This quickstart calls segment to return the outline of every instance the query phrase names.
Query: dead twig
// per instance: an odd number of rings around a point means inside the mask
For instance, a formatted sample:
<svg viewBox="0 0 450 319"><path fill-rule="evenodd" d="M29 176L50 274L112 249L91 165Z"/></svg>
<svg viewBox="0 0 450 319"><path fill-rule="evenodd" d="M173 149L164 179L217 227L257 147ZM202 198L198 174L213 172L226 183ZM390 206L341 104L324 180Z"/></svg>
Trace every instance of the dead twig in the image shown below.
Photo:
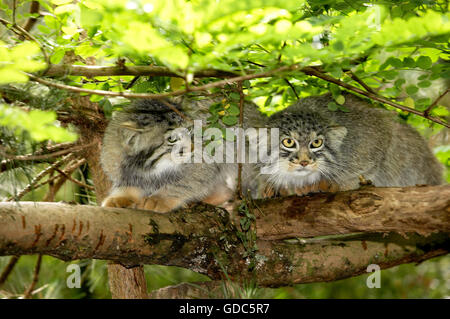
<svg viewBox="0 0 450 319"><path fill-rule="evenodd" d="M80 181L73 178L67 173L63 171L58 168L55 168L55 170L67 179L76 184L80 186L90 190L94 190L95 188L91 185L86 184Z"/></svg>
<svg viewBox="0 0 450 319"><path fill-rule="evenodd" d="M424 116L427 117L431 111L439 102L450 90L450 89L447 89L437 98L436 99L424 112Z"/></svg>
<svg viewBox="0 0 450 319"><path fill-rule="evenodd" d="M20 257L21 256L12 256L0 276L0 287L5 283L8 277L14 268L18 261Z"/></svg>
<svg viewBox="0 0 450 319"><path fill-rule="evenodd" d="M67 162L68 161L73 157L73 154L69 154L62 159L49 166L45 169L36 175L28 185L14 196L9 197L6 201L10 201L17 200L21 198L32 190L40 187L54 180L54 178L49 179L43 183L37 184L41 179L52 172L55 168L60 166Z"/></svg>
<svg viewBox="0 0 450 319"><path fill-rule="evenodd" d="M240 134L242 133L243 125L244 103L244 101L245 97L243 92L242 81L239 81L237 84L240 98L239 101L239 111L240 109L239 118L239 123L240 131L239 129ZM238 163L237 190L237 195L239 199L243 199L242 184L242 164L240 160ZM238 143L238 156L241 157L241 149L239 146L243 143L245 143L245 141L241 140L241 143Z"/></svg>
<svg viewBox="0 0 450 319"><path fill-rule="evenodd" d="M42 256L43 255L39 254L37 259L36 264L33 275L33 278L31 283L27 290L25 291L24 295L24 299L30 299L32 296L33 291L37 283L39 278L39 274L41 266L42 260Z"/></svg>
<svg viewBox="0 0 450 319"><path fill-rule="evenodd" d="M377 94L377 92L376 92L370 87L362 80L358 77L350 70L344 70L350 77L352 79L363 87L366 91L371 93L373 94Z"/></svg>

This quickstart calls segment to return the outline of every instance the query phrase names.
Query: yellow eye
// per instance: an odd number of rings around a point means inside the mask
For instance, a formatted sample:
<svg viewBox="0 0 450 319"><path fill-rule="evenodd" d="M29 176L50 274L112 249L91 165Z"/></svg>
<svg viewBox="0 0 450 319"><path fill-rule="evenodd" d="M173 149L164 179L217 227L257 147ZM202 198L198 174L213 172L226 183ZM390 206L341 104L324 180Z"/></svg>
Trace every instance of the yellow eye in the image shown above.
<svg viewBox="0 0 450 319"><path fill-rule="evenodd" d="M169 136L168 138L168 142L170 143L174 143L178 140L177 139L176 137Z"/></svg>
<svg viewBox="0 0 450 319"><path fill-rule="evenodd" d="M286 138L282 140L283 147L284 146L288 148L291 148L295 146L295 141L293 139L289 138Z"/></svg>
<svg viewBox="0 0 450 319"><path fill-rule="evenodd" d="M319 139L321 138L317 139L311 142L310 147L313 148L320 148L318 147L322 146L323 142L323 139Z"/></svg>

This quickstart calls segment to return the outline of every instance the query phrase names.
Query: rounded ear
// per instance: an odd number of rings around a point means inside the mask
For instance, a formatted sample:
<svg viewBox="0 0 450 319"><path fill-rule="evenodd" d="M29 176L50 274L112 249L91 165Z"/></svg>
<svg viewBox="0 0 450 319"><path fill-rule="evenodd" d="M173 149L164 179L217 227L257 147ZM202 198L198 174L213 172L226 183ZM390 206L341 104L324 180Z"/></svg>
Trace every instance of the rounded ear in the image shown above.
<svg viewBox="0 0 450 319"><path fill-rule="evenodd" d="M137 137L140 133L140 130L137 128L136 123L130 122L132 121L128 121L120 124L119 132L120 142L123 147L128 150L129 150L133 149L136 143Z"/></svg>
<svg viewBox="0 0 450 319"><path fill-rule="evenodd" d="M334 145L337 147L339 147L342 143L347 134L347 129L343 126L333 126L329 128L330 130L328 133L328 135L331 140L332 145Z"/></svg>

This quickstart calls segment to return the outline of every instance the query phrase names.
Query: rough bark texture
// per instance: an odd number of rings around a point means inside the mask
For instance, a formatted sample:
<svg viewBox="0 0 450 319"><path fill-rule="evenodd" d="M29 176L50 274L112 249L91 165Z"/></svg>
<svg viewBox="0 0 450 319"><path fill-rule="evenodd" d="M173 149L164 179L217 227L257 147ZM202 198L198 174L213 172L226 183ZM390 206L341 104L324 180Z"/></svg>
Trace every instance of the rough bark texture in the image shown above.
<svg viewBox="0 0 450 319"><path fill-rule="evenodd" d="M287 198L281 202L276 199L256 203L260 210L254 208L254 213L257 217L258 231L258 236L267 239L276 239L290 237L308 237L324 235L357 232L383 232L394 231L400 233L416 232L425 235L438 231L450 231L450 184L434 187L430 186L399 188L384 188L364 187L358 191L320 194L299 197L295 196Z"/></svg>
<svg viewBox="0 0 450 319"><path fill-rule="evenodd" d="M108 265L109 283L111 294L113 299L147 299L148 295L145 276L144 273L143 266L139 266L128 269L119 264L114 263Z"/></svg>
<svg viewBox="0 0 450 319"><path fill-rule="evenodd" d="M450 225L450 185L445 186L398 188L370 188L333 195L317 194L308 198L292 197L257 202L254 213L258 215L256 222L258 252L254 258L244 257L246 253L227 212L216 207L200 204L190 208L167 214L136 210L67 205L52 203L0 203L0 255L34 254L39 253L51 255L66 260L85 258L104 259L119 262L128 267L144 264L155 264L180 266L206 274L213 279L222 279L225 273L235 281L252 280L262 286L275 287L299 283L336 280L364 273L368 265L374 263L383 268L409 262L417 262L436 256L448 253ZM325 236L331 234L340 234L330 237L282 241L281 238ZM133 282L136 277L131 270L128 282ZM249 262L254 262L254 271L249 271ZM385 236L389 232L397 232L407 236L392 234ZM363 230L364 234L351 234ZM113 283L111 287L121 287Z"/></svg>

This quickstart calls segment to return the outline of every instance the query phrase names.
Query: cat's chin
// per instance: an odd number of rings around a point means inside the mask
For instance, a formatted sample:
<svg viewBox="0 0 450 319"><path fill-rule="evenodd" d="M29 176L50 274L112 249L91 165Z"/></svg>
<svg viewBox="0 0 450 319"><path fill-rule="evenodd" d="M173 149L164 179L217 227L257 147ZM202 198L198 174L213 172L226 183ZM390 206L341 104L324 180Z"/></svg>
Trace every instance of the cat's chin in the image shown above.
<svg viewBox="0 0 450 319"><path fill-rule="evenodd" d="M296 170L292 173L290 174L295 174L293 175L301 177L305 177L307 176L315 173L314 171L307 169L298 169Z"/></svg>
<svg viewBox="0 0 450 319"><path fill-rule="evenodd" d="M280 188L301 187L311 185L318 183L321 179L321 173L317 171L307 169L303 169L298 171L283 171L281 168L279 171L269 176L269 180L275 185Z"/></svg>

